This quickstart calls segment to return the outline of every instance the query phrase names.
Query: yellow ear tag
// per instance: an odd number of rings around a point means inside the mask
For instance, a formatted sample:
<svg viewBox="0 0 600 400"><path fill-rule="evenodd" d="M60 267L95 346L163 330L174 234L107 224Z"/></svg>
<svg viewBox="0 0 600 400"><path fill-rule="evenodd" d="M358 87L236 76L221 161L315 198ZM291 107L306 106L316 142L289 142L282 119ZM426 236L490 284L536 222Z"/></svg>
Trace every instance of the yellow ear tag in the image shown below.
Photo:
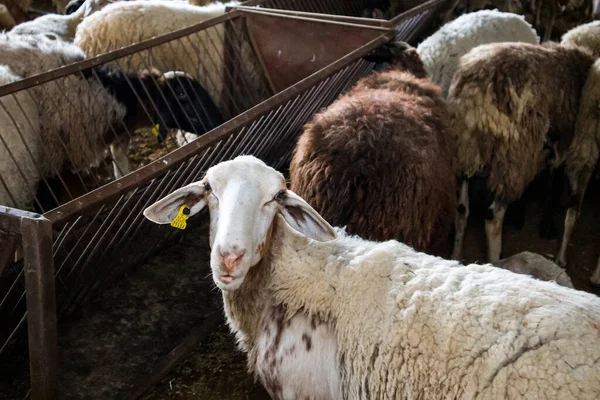
<svg viewBox="0 0 600 400"><path fill-rule="evenodd" d="M187 224L186 221L188 218L189 213L190 215L190 210L187 205L182 205L179 209L177 216L171 221L170 225L175 228L183 230L185 229Z"/></svg>
<svg viewBox="0 0 600 400"><path fill-rule="evenodd" d="M158 137L159 134L159 130L160 126L161 125L157 124L152 128L152 134L156 137Z"/></svg>

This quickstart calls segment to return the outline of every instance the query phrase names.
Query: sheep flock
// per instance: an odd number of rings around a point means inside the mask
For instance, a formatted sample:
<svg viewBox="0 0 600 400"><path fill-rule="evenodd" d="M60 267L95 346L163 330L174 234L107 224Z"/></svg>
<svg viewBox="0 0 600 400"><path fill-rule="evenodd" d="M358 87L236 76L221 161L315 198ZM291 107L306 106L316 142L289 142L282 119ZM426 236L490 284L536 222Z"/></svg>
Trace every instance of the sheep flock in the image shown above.
<svg viewBox="0 0 600 400"><path fill-rule="evenodd" d="M469 2L466 12L413 43L392 39L356 60L371 71L300 125L286 176L251 155L241 155L205 170L201 179L146 203L143 221L176 226L207 208L210 214L210 272L222 295L227 323L248 360L248 369L274 399L600 399L600 297L580 290L567 272L586 268L591 287L600 287L600 249L594 266L573 265L569 257L579 219L589 205L583 202L589 186L595 184L600 148L600 21L585 22L566 32L558 42L549 40L551 25L540 35L522 14L494 9L473 10L477 2ZM87 191L135 173L138 146L145 141L164 155L199 138L241 112L244 93L230 94L229 78L257 88L267 82L249 39L236 50L237 71L228 71L224 24L210 25L240 1L172 0L53 0L57 12L27 19L30 0L0 6L0 87L116 51L204 22L207 29L122 57L111 57L66 76L0 97L0 205L44 213L64 203L65 176L72 173ZM515 220L522 227L529 202L536 204L540 220L535 236L557 242L555 255L542 255L527 247L508 255L505 224ZM388 19L425 2L363 1L360 18ZM469 223L484 238L486 258L470 264L464 254ZM552 18L563 5L551 1ZM450 16L457 2L449 1L445 16ZM597 0L588 14L599 16ZM153 153L141 166L159 157Z"/></svg>

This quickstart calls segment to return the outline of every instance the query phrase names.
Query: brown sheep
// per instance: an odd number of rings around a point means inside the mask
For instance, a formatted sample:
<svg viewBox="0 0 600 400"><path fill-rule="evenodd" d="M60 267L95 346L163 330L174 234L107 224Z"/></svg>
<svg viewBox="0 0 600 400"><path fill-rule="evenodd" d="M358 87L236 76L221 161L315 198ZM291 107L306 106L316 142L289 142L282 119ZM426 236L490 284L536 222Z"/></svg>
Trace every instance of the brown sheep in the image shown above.
<svg viewBox="0 0 600 400"><path fill-rule="evenodd" d="M553 43L538 45L522 43L496 43L476 47L463 57L451 84L448 100L451 116L452 132L456 135L459 167L463 179L460 190L459 212L457 216L455 245L453 257L459 259L462 252L462 241L468 215L468 181L473 178L484 178L489 191L494 195L486 216L486 232L488 243L488 262L499 261L502 245L502 224L507 205L520 198L525 189L539 173L551 164L558 165L571 144L580 102L580 97L594 58L589 52L583 49L563 46Z"/></svg>
<svg viewBox="0 0 600 400"><path fill-rule="evenodd" d="M393 70L381 73L375 72L358 82L354 88L312 119L305 127L299 139L290 168L291 189L306 200L329 222L337 226L345 226L348 233L379 241L397 239L421 251L438 253L448 237L456 211L456 180L453 162L454 150L451 146L447 111L439 88L425 77L425 70L415 50L404 43L397 42L389 46L393 54ZM413 67L403 72L401 65Z"/></svg>

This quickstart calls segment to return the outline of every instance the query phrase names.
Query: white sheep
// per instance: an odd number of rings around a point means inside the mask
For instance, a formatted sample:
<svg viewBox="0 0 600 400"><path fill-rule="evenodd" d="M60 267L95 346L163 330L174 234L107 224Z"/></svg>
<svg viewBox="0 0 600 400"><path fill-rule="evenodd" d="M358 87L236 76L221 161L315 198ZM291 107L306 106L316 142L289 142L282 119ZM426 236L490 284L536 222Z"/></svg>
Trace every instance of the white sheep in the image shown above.
<svg viewBox="0 0 600 400"><path fill-rule="evenodd" d="M144 210L144 216L155 223L185 227L185 220L208 206L210 213L211 268L216 285L222 290L226 316L241 348L248 353L248 365L275 399L304 398L333 399L539 399L599 399L600 391L600 297L487 265L465 265L420 253L396 241L372 242L337 232L299 196L286 189L285 176L251 156L241 156L211 167L202 180L177 190Z"/></svg>
<svg viewBox="0 0 600 400"><path fill-rule="evenodd" d="M460 57L467 53L475 47L482 44L500 42L522 42L535 44L539 43L539 37L533 27L520 15L494 10L484 10L465 14L446 24L433 34L418 45L417 50L423 61L433 82L441 86L443 95L447 96L451 80L458 67Z"/></svg>
<svg viewBox="0 0 600 400"><path fill-rule="evenodd" d="M212 120L197 113L205 107L214 112L216 108L198 82L181 72L170 72L163 75L156 72L125 73L105 66L82 70L80 74L72 75L3 97L0 118L3 128L0 132L0 204L25 209L29 209L35 194L35 188L40 178L58 174L68 165L76 171L83 171L103 160L108 146L117 143L139 127L159 125L161 135L171 126L200 133L215 126ZM84 59L84 55L77 46L58 40L47 39L45 35L23 36L0 33L1 82L7 83L66 65ZM156 107L149 107L149 97L155 99ZM146 105L139 103L133 91L138 94Z"/></svg>
<svg viewBox="0 0 600 400"><path fill-rule="evenodd" d="M227 6L240 5L237 1L226 3L214 3L201 7L177 1L145 0L117 2L109 5L85 19L77 28L74 43L80 47L88 57L94 56L108 52L205 21L223 14ZM208 90L216 104L220 104L224 78L223 53L224 24L219 24L190 37L170 42L153 48L149 51L127 57L120 61L120 66L128 70L136 70L153 67L161 71L182 70L190 74L201 82Z"/></svg>
<svg viewBox="0 0 600 400"><path fill-rule="evenodd" d="M70 0L67 4L65 8L65 14L71 14L78 10L81 6L86 0ZM204 6L216 0L188 0L190 1L184 0L168 0L171 1L186 1L187 3L196 5L200 6ZM118 1L131 1L129 0L106 0L111 3Z"/></svg>
<svg viewBox="0 0 600 400"><path fill-rule="evenodd" d="M564 34L561 39L561 44L566 45L580 46L585 48L592 52L595 57L600 57L600 21L594 21L592 22L580 25L573 28Z"/></svg>
<svg viewBox="0 0 600 400"><path fill-rule="evenodd" d="M69 15L53 14L49 14L43 15L31 21L25 22L14 27L10 32L13 34L27 35L40 34L44 34L51 39L61 39L67 41L73 41L77 27L85 17L89 16L109 3L109 0L86 0L77 11Z"/></svg>

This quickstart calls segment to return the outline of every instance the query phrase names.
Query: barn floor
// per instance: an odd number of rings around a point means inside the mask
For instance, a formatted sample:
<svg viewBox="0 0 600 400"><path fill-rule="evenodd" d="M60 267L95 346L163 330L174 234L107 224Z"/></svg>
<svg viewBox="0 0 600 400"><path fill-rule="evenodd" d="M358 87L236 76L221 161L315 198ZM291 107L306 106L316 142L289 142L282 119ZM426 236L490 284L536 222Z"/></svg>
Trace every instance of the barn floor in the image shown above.
<svg viewBox="0 0 600 400"><path fill-rule="evenodd" d="M221 298L212 281L207 261L209 253L206 222L192 223L181 240L120 280L77 315L60 324L61 399L125 399L133 386L146 378L159 361L185 338L194 327L202 326L210 312L222 310ZM264 391L245 371L245 356L235 349L234 339L225 325L221 325L170 371L171 372L143 397L147 400L170 399L269 399ZM571 266L568 272L577 288L592 291L587 281L598 257L600 238L600 210L596 206L600 201L600 184L595 181L586 197L586 203L570 249ZM554 254L558 244L558 240L548 241L540 239L537 233L537 205L533 203L528 206L526 224L520 232L507 225L504 236L505 252L509 255L526 249L543 254ZM483 221L471 220L467 233L465 253L469 261L483 260L485 255ZM0 374L0 399L22 399L26 385L24 376L16 376L14 367L11 376Z"/></svg>

